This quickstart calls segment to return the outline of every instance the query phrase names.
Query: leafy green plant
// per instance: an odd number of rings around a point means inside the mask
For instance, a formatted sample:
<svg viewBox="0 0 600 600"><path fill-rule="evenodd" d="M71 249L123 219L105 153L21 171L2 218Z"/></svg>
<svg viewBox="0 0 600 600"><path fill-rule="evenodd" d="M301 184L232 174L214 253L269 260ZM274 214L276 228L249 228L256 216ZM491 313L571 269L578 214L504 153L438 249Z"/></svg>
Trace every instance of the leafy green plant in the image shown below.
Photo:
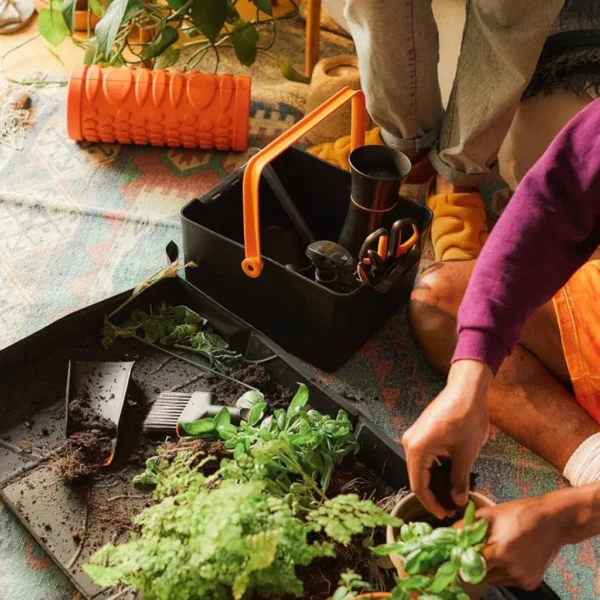
<svg viewBox="0 0 600 600"><path fill-rule="evenodd" d="M340 576L339 586L333 595L332 600L352 600L357 597L358 594L371 591L373 587L369 583L364 581L360 575L351 570L347 570Z"/></svg>
<svg viewBox="0 0 600 600"><path fill-rule="evenodd" d="M51 0L50 8L39 11L38 25L40 33L52 47L57 48L68 36L76 44L85 50L84 60L87 65L95 64L119 66L139 64L156 68L168 68L184 58L183 70L194 69L208 53L214 53L217 71L220 58L220 49L232 48L239 62L246 67L253 64L259 50L267 50L274 44L277 21L298 15L298 6L292 1L294 8L287 14L275 18L271 0L250 0L256 8L256 17L249 21L244 21L236 7L236 0L150 0L88 0L88 40L83 41L73 36L77 0ZM259 31L264 28L271 30L271 40L264 46L259 46ZM130 35L135 29L146 32L147 42L131 42ZM93 37L91 23L92 14L99 18ZM191 39L178 45L179 38L184 35Z"/></svg>
<svg viewBox="0 0 600 600"><path fill-rule="evenodd" d="M184 306L170 306L164 303L155 307L151 306L149 314L140 309L133 310L127 320L118 326L112 325L105 327L105 346L119 337L136 337L148 344L188 351L206 358L215 369L222 373L228 373L234 367L240 364L242 358L240 354L234 351L220 335L215 332L208 320Z"/></svg>
<svg viewBox="0 0 600 600"><path fill-rule="evenodd" d="M309 512L306 518L313 531L318 532L324 531L328 538L332 539L341 544L349 544L353 536L360 534L366 530L373 529L378 526L389 525L398 525L401 521L387 513L370 501L361 500L357 494L343 494L326 501L317 508Z"/></svg>
<svg viewBox="0 0 600 600"><path fill-rule="evenodd" d="M419 592L418 600L468 600L468 596L463 591L461 583L477 584L482 582L486 574L486 563L481 551L485 546L488 524L484 519L475 520L475 505L470 501L465 513L463 526L459 528L443 527L434 529L427 523L416 522L402 525L400 529L400 541L375 547L373 551L379 556L400 555L403 559L403 567L409 577L405 579L398 578L392 596L396 600L410 600L414 592Z"/></svg>
<svg viewBox="0 0 600 600"><path fill-rule="evenodd" d="M261 473L269 480L272 493L290 494L300 497L305 490L297 484L293 486L295 477L300 477L310 493L315 493L323 499L328 488L335 465L350 453L358 451L358 443L352 432L352 425L345 411L339 411L335 418L307 408L309 395L308 388L301 383L287 410L277 409L271 416L265 417L266 403L254 394L252 407L247 420L236 426L230 422L229 412L224 408L216 417L182 424L182 428L187 435L207 440L221 439L226 447L234 450L234 463L224 469L224 477L240 479L252 479Z"/></svg>
<svg viewBox="0 0 600 600"><path fill-rule="evenodd" d="M286 503L264 492L264 482L238 483L226 480L216 489L205 488L202 474L195 473L196 484L175 496L168 496L133 519L135 524L141 528L141 536L119 546L106 545L91 558L84 570L97 584L108 587L122 583L135 586L149 600L188 600L193 598L240 599L246 594L249 598L254 594L266 597L277 595L302 596L302 584L295 572L296 565L308 565L316 556L333 556L333 550L330 544L308 540L309 530Z"/></svg>
<svg viewBox="0 0 600 600"><path fill-rule="evenodd" d="M134 585L148 600L208 598L266 597L288 595L303 596L303 586L296 574L296 567L309 565L315 557L334 557L335 553L333 542L349 544L352 536L368 533L375 527L400 522L368 500L361 500L355 495L339 496L309 513L270 493L266 480L240 482L220 479L218 473L207 478L199 471L210 457L183 450L170 461L160 454L146 462L147 470L155 487L153 498L159 502L132 519L142 533L119 546L108 544L93 555L84 570L97 584L108 587L120 584ZM349 577L347 583L357 590L360 584Z"/></svg>

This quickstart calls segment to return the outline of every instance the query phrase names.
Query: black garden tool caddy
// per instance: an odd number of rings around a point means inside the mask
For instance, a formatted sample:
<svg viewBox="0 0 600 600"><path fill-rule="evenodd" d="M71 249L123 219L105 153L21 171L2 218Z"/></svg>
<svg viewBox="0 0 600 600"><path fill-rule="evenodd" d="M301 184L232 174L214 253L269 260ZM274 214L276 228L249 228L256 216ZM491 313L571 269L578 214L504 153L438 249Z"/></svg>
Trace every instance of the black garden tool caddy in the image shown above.
<svg viewBox="0 0 600 600"><path fill-rule="evenodd" d="M413 218L420 232L420 242L398 261L386 278L376 285L362 283L348 293L340 293L315 282L313 265L306 257L306 241L290 219L266 178L261 178L262 169L271 168L277 174L315 238L319 240L337 240L342 230L350 202L350 174L312 155L290 147L310 129L349 99L353 104L353 147L364 144L364 100L362 93L346 89L290 129L204 197L191 202L181 210L185 259L199 265L186 271L186 278L231 311L270 337L287 351L325 370L332 371L344 364L408 299L416 277L423 241L431 224L432 214L428 209L399 196L394 209L385 214L382 225L388 228L398 219Z"/></svg>

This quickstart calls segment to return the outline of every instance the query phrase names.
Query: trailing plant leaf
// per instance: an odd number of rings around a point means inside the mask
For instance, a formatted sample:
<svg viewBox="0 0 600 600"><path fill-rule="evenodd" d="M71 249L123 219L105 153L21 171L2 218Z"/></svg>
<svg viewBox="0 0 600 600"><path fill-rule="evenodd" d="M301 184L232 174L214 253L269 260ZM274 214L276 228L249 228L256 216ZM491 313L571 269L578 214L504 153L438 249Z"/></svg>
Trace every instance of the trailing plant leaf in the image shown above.
<svg viewBox="0 0 600 600"><path fill-rule="evenodd" d="M63 17L65 23L69 31L69 33L73 33L74 27L75 18L76 0L62 0L62 5L61 10Z"/></svg>
<svg viewBox="0 0 600 600"><path fill-rule="evenodd" d="M227 15L227 2L220 0L195 0L192 4L191 11L192 21L209 40L214 43L225 23Z"/></svg>
<svg viewBox="0 0 600 600"><path fill-rule="evenodd" d="M45 9L41 9L38 14L38 29L43 38L52 46L55 48L59 46L69 34L69 30L64 20L62 13L56 10Z"/></svg>
<svg viewBox="0 0 600 600"><path fill-rule="evenodd" d="M302 74L296 70L287 57L283 57L281 65L281 73L287 80L295 82L307 84L311 82L311 78Z"/></svg>
<svg viewBox="0 0 600 600"><path fill-rule="evenodd" d="M154 65L155 69L165 69L174 65L179 61L181 52L180 49L173 46L172 45L156 58Z"/></svg>
<svg viewBox="0 0 600 600"><path fill-rule="evenodd" d="M106 7L98 0L88 0L88 3L89 7L96 16L101 18L104 15Z"/></svg>
<svg viewBox="0 0 600 600"><path fill-rule="evenodd" d="M134 17L143 10L143 3L139 0L114 0L112 1L103 17L97 24L95 28L95 34L100 52L105 56L109 55L116 38L117 33L123 22Z"/></svg>
<svg viewBox="0 0 600 600"><path fill-rule="evenodd" d="M392 516L368 500L361 500L357 494L347 494L337 496L324 502L316 509L308 513L307 521L315 532L324 531L328 537L339 543L347 544L351 542L352 537L379 526L400 526L402 521Z"/></svg>
<svg viewBox="0 0 600 600"><path fill-rule="evenodd" d="M261 11L271 16L273 15L272 0L252 0L252 3Z"/></svg>
<svg viewBox="0 0 600 600"><path fill-rule="evenodd" d="M162 54L179 39L179 34L178 30L167 25L161 32L158 38L156 39L140 53L141 57L146 59L155 57Z"/></svg>
<svg viewBox="0 0 600 600"><path fill-rule="evenodd" d="M83 60L85 65L89 66L95 63L98 51L98 47L97 42L95 38L90 38L87 42Z"/></svg>
<svg viewBox="0 0 600 600"><path fill-rule="evenodd" d="M235 23L233 32L231 38L235 53L240 63L245 66L250 66L255 62L257 54L257 45L259 37L258 33L255 28L248 23L240 19Z"/></svg>

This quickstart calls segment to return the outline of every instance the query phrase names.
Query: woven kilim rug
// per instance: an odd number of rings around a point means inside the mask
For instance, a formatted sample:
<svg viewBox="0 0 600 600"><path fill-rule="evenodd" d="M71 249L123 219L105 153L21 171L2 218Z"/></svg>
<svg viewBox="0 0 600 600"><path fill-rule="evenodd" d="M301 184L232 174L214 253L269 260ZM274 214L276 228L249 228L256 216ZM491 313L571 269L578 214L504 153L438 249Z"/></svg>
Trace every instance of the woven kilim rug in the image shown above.
<svg viewBox="0 0 600 600"><path fill-rule="evenodd" d="M165 246L171 240L180 241L179 209L192 198L207 191L248 158L243 155L101 145L76 145L66 138L64 127L64 90L45 93L36 124L29 132L23 152L0 150L0 348L68 313L133 286L165 262ZM443 379L427 365L411 338L402 310L336 374L318 377L337 390L362 399L364 412L396 440L441 388ZM75 598L65 578L6 510L0 506L0 600L59 600ZM556 471L496 430L476 466L482 491L497 501L538 495L566 484ZM600 554L600 544L596 540L565 548L548 571L547 580L563 599L588 600L600 596L600 580L596 567ZM299 110L285 104L253 103L250 143L260 146L277 136L300 116ZM490 195L489 209L497 209Z"/></svg>

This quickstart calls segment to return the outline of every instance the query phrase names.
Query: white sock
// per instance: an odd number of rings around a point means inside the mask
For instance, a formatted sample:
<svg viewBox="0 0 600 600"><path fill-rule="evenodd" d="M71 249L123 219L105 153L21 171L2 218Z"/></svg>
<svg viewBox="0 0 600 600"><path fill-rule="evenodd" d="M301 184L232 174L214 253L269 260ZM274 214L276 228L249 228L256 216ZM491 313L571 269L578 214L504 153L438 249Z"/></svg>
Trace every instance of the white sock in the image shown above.
<svg viewBox="0 0 600 600"><path fill-rule="evenodd" d="M584 441L573 454L569 460L564 470L563 474L573 486L578 487L591 483L600 481L600 433L596 433Z"/></svg>

